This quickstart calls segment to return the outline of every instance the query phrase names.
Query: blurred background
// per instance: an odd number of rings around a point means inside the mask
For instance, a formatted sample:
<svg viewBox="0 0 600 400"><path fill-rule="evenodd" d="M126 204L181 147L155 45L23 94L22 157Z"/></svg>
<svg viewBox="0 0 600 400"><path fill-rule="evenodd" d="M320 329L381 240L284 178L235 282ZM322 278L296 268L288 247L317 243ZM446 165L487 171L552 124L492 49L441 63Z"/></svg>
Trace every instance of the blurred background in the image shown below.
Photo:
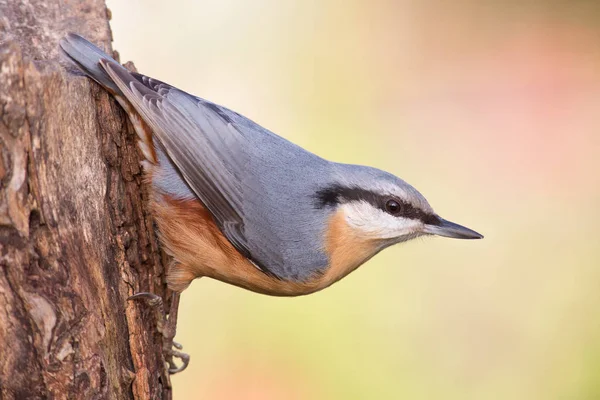
<svg viewBox="0 0 600 400"><path fill-rule="evenodd" d="M507 0L459 2L406 1L170 0L108 0L116 48L124 61L133 60L140 71L233 109L323 157L342 162L373 165L402 177L423 192L439 214L485 234L482 242L427 238L390 248L329 289L307 297L287 299L261 296L206 279L197 280L182 296L177 339L192 357L189 369L173 378L176 399L600 399L600 96L600 1L529 1Z"/></svg>

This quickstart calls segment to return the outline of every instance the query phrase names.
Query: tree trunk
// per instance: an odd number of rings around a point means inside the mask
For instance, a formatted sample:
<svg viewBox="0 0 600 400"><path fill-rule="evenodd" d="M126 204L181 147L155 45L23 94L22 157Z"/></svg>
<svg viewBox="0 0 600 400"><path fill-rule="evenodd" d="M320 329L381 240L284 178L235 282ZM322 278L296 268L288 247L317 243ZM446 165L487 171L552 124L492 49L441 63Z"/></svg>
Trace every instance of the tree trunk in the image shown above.
<svg viewBox="0 0 600 400"><path fill-rule="evenodd" d="M149 291L165 297L164 257L159 250L151 218L147 210L135 134L124 113L105 91L89 79L67 73L59 63L58 40L70 31L80 33L110 52L111 34L108 22L109 14L103 0L27 0L0 0L0 399L164 399L172 397L162 355L162 338L156 331L152 312L145 305L126 301L127 297L139 291Z"/></svg>

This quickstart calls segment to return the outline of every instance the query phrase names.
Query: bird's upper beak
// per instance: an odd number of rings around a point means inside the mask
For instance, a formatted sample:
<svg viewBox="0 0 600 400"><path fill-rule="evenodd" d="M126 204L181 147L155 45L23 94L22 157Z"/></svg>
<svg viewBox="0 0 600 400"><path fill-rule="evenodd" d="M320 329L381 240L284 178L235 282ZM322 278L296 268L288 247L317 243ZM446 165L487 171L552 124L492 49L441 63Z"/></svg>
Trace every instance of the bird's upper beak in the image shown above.
<svg viewBox="0 0 600 400"><path fill-rule="evenodd" d="M439 218L440 222L439 223L428 225L430 224L425 225L424 232L430 234L447 237L461 239L482 239L484 236L470 229L455 223Z"/></svg>

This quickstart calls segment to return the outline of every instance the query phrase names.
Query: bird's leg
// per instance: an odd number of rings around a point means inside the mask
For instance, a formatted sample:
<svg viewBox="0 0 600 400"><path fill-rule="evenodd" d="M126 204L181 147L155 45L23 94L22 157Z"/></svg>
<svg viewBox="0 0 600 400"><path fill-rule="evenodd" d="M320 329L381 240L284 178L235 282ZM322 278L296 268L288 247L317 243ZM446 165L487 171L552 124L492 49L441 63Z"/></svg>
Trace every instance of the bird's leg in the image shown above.
<svg viewBox="0 0 600 400"><path fill-rule="evenodd" d="M175 374L181 372L186 369L189 363L190 359L189 355L178 350L182 350L182 345L173 340L176 334L176 328L180 295L178 292L173 292L168 317L163 335L165 339L164 348L165 354L168 354L167 361L169 364L169 374ZM181 366L177 367L173 360L173 356L179 358L182 362Z"/></svg>
<svg viewBox="0 0 600 400"><path fill-rule="evenodd" d="M190 356L180 351L182 347L180 344L173 341L176 331L177 316L180 296L178 292L173 292L169 310L168 319L164 312L164 304L163 300L160 296L146 292L141 292L127 298L130 300L143 300L153 308L155 315L157 330L163 337L163 354L165 362L168 363L168 374L174 374L182 371L189 365ZM174 357L181 359L182 365L178 367L174 361Z"/></svg>

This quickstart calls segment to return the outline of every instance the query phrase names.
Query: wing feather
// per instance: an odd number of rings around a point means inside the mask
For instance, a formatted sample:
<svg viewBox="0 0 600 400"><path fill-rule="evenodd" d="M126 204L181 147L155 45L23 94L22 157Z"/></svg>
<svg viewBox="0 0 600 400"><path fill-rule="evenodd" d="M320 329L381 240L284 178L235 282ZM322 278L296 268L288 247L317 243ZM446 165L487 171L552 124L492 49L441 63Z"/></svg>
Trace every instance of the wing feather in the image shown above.
<svg viewBox="0 0 600 400"><path fill-rule="evenodd" d="M109 60L102 60L101 64L115 83L151 127L166 153L180 172L186 182L211 213L224 234L239 251L265 269L263 261L254 259L244 233L244 220L242 198L243 190L242 185L244 168L248 161L246 153L242 150L248 144L243 134L221 115L192 96L169 85L138 74L133 74L120 65ZM279 258L273 253L272 258Z"/></svg>

